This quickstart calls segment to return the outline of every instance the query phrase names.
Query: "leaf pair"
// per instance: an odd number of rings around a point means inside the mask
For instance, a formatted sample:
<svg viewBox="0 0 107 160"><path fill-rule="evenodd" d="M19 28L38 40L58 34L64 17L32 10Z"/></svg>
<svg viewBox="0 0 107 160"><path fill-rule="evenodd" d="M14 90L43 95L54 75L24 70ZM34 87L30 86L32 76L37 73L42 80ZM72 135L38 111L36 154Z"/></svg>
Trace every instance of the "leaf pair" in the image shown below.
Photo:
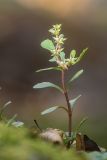
<svg viewBox="0 0 107 160"><path fill-rule="evenodd" d="M82 69L80 70L75 74L74 75L69 81L69 83L73 82L75 80L80 77L83 73L84 70ZM61 71L61 68L59 67L50 67L48 68L40 69L35 72L39 72L52 70L57 70Z"/></svg>
<svg viewBox="0 0 107 160"><path fill-rule="evenodd" d="M52 107L51 107L47 109L40 113L43 115L50 113L60 108L61 108L67 111L68 114L68 110L64 107L60 106L54 106ZM71 100L70 101L71 108L73 109L77 101L81 96L80 94L79 96L78 96L75 98Z"/></svg>
<svg viewBox="0 0 107 160"><path fill-rule="evenodd" d="M59 86L49 82L41 82L43 83L39 83L33 86L34 89L47 88L55 88L61 92L62 94L63 92L62 88L59 87ZM59 108L64 108L66 107L55 106L53 107L51 107L42 112L42 115L53 112L54 111ZM69 84L78 78L79 78L79 76L83 73L83 69L79 71L69 80ZM78 95L77 97L69 101L70 104L72 109L73 109L77 101L81 96L82 95ZM56 70L56 67L52 67L44 69L43 69L36 71L39 72L47 70L50 70L55 68Z"/></svg>
<svg viewBox="0 0 107 160"><path fill-rule="evenodd" d="M34 89L47 88L56 88L58 90L63 93L63 92L62 88L57 85L54 84L50 82L41 82L43 83L39 83L33 86ZM78 78L79 78L79 76L83 73L83 69L79 71L69 80L69 84ZM44 69L42 69L37 71L37 72L46 71L44 70L58 69L57 67L52 67Z"/></svg>

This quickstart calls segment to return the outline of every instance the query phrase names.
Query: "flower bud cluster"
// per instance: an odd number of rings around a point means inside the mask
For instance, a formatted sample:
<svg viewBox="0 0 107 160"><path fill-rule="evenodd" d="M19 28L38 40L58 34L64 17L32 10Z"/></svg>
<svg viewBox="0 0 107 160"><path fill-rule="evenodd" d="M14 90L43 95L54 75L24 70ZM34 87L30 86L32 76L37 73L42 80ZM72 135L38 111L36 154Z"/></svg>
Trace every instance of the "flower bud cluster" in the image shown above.
<svg viewBox="0 0 107 160"><path fill-rule="evenodd" d="M55 49L53 50L52 51L53 54L51 55L54 56L59 67L61 67L61 69L68 69L68 68L65 62L65 55L64 56L62 60L61 55L62 51L64 54L66 53L63 52L64 48L63 47L64 42L66 39L63 34L60 34L61 28L61 24L57 24L52 26L54 27L52 28L48 31L52 34L55 46Z"/></svg>
<svg viewBox="0 0 107 160"><path fill-rule="evenodd" d="M60 33L61 31L61 24L57 24L52 26L54 27L49 30L49 31L52 35L53 40L54 44L54 46L55 46L53 50L51 50L52 56L51 54L52 58L50 61L52 62L54 58L54 61L59 65L57 66L64 70L66 70L71 66L75 64L80 61L82 57L85 53L87 50L87 48L83 50L83 51L78 58L76 55L76 51L74 50L73 49L70 53L70 57L66 59L65 57L64 48L63 46L66 39L64 36L65 35Z"/></svg>

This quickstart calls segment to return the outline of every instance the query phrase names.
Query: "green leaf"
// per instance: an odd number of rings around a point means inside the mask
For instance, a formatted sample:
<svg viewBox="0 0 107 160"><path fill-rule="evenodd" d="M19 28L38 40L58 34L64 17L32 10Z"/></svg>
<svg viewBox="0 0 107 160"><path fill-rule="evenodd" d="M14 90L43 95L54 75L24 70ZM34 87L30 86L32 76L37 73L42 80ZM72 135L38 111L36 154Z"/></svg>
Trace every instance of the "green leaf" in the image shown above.
<svg viewBox="0 0 107 160"><path fill-rule="evenodd" d="M76 54L76 50L72 50L70 53L70 58L75 58Z"/></svg>
<svg viewBox="0 0 107 160"><path fill-rule="evenodd" d="M86 53L88 49L89 48L85 48L80 54L80 55L77 60L76 63L80 61Z"/></svg>
<svg viewBox="0 0 107 160"><path fill-rule="evenodd" d="M71 106L71 108L75 108L74 107L77 101L81 96L82 95L78 95L77 97L69 101L69 102Z"/></svg>
<svg viewBox="0 0 107 160"><path fill-rule="evenodd" d="M12 123L12 126L16 127L16 128L24 126L24 123L20 121L16 121Z"/></svg>
<svg viewBox="0 0 107 160"><path fill-rule="evenodd" d="M41 43L41 47L46 49L50 51L55 49L55 47L52 41L48 39L47 39L42 42Z"/></svg>
<svg viewBox="0 0 107 160"><path fill-rule="evenodd" d="M62 70L58 67L49 67L51 68L46 68L37 70L36 72L38 73L39 72L52 70Z"/></svg>
<svg viewBox="0 0 107 160"><path fill-rule="evenodd" d="M65 61L65 53L63 52L61 52L60 55L61 60L64 61Z"/></svg>
<svg viewBox="0 0 107 160"><path fill-rule="evenodd" d="M44 115L52 112L59 108L59 106L53 106L55 107L51 107L47 109L42 112L41 111L41 115Z"/></svg>
<svg viewBox="0 0 107 160"><path fill-rule="evenodd" d="M69 81L70 84L72 82L81 76L84 70L82 69L80 70L75 74L74 75Z"/></svg>
<svg viewBox="0 0 107 160"><path fill-rule="evenodd" d="M63 90L58 86L52 83L48 82L41 82L43 83L39 83L33 86L34 89L47 88L51 87L49 88L55 88L59 90L59 91L63 93Z"/></svg>
<svg viewBox="0 0 107 160"><path fill-rule="evenodd" d="M6 103L5 103L1 109L0 113L0 117L2 120L2 115L4 111L8 106L9 105L13 102L9 101Z"/></svg>
<svg viewBox="0 0 107 160"><path fill-rule="evenodd" d="M57 109L62 109L67 112L68 115L68 109L66 107L60 106L53 106L55 107L51 107L47 109L42 112L41 111L41 115L44 115L52 112L56 110Z"/></svg>
<svg viewBox="0 0 107 160"><path fill-rule="evenodd" d="M55 33L55 31L52 27L52 29L49 29L49 32L53 34Z"/></svg>
<svg viewBox="0 0 107 160"><path fill-rule="evenodd" d="M88 119L88 117L84 117L80 122L76 129L76 133L78 133L80 131L81 127Z"/></svg>
<svg viewBox="0 0 107 160"><path fill-rule="evenodd" d="M16 114L9 120L8 121L6 125L9 126L14 122L17 116L17 114Z"/></svg>
<svg viewBox="0 0 107 160"><path fill-rule="evenodd" d="M56 58L54 57L50 59L49 62L56 62Z"/></svg>
<svg viewBox="0 0 107 160"><path fill-rule="evenodd" d="M3 105L2 109L4 110L8 105L12 103L13 102L9 101Z"/></svg>

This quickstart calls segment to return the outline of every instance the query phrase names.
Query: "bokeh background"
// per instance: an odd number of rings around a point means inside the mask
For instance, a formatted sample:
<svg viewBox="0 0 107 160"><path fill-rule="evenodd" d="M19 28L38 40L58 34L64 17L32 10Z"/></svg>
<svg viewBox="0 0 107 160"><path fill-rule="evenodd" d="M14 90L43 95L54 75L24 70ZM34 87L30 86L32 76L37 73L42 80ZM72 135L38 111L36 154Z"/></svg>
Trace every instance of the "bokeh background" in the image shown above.
<svg viewBox="0 0 107 160"><path fill-rule="evenodd" d="M33 90L32 87L36 83L44 81L50 81L59 84L60 82L60 77L59 73L55 72L35 73L36 69L48 67L52 65L48 61L49 57L48 53L40 47L41 41L50 37L48 30L53 24L60 23L63 25L63 32L68 39L65 44L66 53L69 53L71 49L76 49L79 54L83 48L89 47L88 53L81 62L70 70L67 76L68 79L78 70L83 68L85 72L80 78L81 79L75 81L71 89L70 95L73 99L76 95L82 94L82 98L78 102L77 107L75 107L73 118L73 124L75 129L79 122L84 116L88 116L88 120L82 128L83 132L95 140L102 146L107 147L107 71L107 0L58 0L0 0L0 85L2 88L0 92L0 106L11 99L12 103L7 109L5 113L9 118L16 113L18 114L17 119L23 121L30 126L34 125L33 119L36 119L42 128L51 127L59 128L67 130L67 119L66 114L62 111L54 112L47 116L41 116L40 112L46 108L58 104L65 104L65 101L62 95L53 89Z"/></svg>

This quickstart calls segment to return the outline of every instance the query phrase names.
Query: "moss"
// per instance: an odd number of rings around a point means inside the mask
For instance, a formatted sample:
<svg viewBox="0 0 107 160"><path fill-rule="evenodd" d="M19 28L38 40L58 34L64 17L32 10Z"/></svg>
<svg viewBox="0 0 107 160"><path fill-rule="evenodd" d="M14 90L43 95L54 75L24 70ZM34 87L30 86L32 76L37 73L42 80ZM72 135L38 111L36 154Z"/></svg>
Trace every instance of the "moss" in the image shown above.
<svg viewBox="0 0 107 160"><path fill-rule="evenodd" d="M59 147L56 147L49 143L47 143L36 138L31 138L28 133L29 133L27 129L25 128L18 128L8 127L4 124L0 124L0 160L62 160L60 159L69 160L87 160L87 154L85 153L78 153L74 150L67 150L63 148ZM92 154L91 157L92 159Z"/></svg>

